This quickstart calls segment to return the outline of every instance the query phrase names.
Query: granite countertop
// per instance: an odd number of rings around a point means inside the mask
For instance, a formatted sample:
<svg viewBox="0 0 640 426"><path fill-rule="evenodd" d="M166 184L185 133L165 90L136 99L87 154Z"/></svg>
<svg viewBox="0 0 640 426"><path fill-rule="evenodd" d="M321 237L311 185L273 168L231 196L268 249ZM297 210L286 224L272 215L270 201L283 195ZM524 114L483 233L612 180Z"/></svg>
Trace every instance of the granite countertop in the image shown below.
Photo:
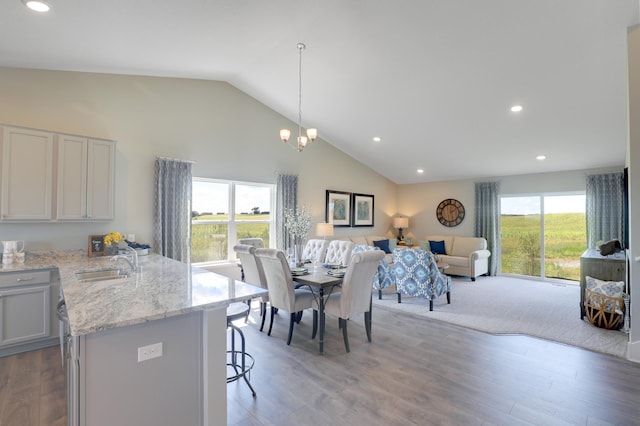
<svg viewBox="0 0 640 426"><path fill-rule="evenodd" d="M225 306L232 302L242 301L265 294L266 290L196 267L155 254L139 257L140 272L132 274L126 279L109 280L90 282L79 282L75 276L75 271L97 269L115 266L110 257L99 257L89 258L84 250L70 251L47 251L27 253L25 263L6 266L0 272L13 272L53 268L58 268L68 314L71 334L76 335L88 334L103 330L125 326L220 306ZM129 269L127 263L121 260L119 265Z"/></svg>

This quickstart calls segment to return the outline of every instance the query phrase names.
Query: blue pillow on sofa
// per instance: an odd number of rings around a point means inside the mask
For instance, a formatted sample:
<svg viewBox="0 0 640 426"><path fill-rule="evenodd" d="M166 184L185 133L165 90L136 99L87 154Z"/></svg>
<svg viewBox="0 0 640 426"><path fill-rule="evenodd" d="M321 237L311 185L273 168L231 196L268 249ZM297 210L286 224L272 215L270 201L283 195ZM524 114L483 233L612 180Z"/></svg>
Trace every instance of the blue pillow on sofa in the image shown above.
<svg viewBox="0 0 640 426"><path fill-rule="evenodd" d="M389 240L380 240L376 241L373 241L374 246L379 248L385 252L386 253L391 253L391 251L389 245Z"/></svg>
<svg viewBox="0 0 640 426"><path fill-rule="evenodd" d="M433 241L429 240L430 247L430 251L435 254L446 254L444 240L442 241Z"/></svg>

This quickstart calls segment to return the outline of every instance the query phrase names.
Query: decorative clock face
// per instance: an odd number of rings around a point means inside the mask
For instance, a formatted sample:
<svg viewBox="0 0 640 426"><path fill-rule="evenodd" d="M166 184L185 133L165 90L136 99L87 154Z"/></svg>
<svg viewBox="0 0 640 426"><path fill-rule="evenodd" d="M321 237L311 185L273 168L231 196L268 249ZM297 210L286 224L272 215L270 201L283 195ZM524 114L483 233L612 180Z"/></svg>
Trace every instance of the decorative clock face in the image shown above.
<svg viewBox="0 0 640 426"><path fill-rule="evenodd" d="M465 216L465 209L461 202L455 199L444 199L438 206L436 212L437 218L441 224L445 226L452 227L459 225L463 220Z"/></svg>

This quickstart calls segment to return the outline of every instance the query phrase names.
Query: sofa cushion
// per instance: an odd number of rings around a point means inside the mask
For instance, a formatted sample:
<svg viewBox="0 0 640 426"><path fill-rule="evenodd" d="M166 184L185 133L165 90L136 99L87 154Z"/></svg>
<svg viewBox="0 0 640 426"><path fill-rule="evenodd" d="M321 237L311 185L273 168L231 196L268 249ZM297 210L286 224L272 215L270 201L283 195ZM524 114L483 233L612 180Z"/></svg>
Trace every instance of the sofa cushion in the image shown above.
<svg viewBox="0 0 640 426"><path fill-rule="evenodd" d="M371 235L367 235L364 237L366 240L368 245L373 246L374 246L374 241L387 240L390 238L383 236Z"/></svg>
<svg viewBox="0 0 640 426"><path fill-rule="evenodd" d="M351 236L350 239L353 242L357 245L366 245L373 246L373 244L370 244L365 236Z"/></svg>
<svg viewBox="0 0 640 426"><path fill-rule="evenodd" d="M450 266L468 268L469 266L469 257L443 255L442 255L440 257L440 261L444 262Z"/></svg>
<svg viewBox="0 0 640 426"><path fill-rule="evenodd" d="M384 240L381 240L373 241L373 246L376 247L380 248L382 250L386 253L391 253L391 251L388 238Z"/></svg>
<svg viewBox="0 0 640 426"><path fill-rule="evenodd" d="M451 235L429 235L431 236L427 236L426 240L429 241L444 241L446 254L450 254L451 256L454 243L454 239L455 237Z"/></svg>
<svg viewBox="0 0 640 426"><path fill-rule="evenodd" d="M486 249L486 241L484 238L470 237L456 237L454 240L452 249L449 254L456 256L469 256L473 251Z"/></svg>
<svg viewBox="0 0 640 426"><path fill-rule="evenodd" d="M429 241L429 243L430 251L435 254L446 254L444 239L440 241Z"/></svg>

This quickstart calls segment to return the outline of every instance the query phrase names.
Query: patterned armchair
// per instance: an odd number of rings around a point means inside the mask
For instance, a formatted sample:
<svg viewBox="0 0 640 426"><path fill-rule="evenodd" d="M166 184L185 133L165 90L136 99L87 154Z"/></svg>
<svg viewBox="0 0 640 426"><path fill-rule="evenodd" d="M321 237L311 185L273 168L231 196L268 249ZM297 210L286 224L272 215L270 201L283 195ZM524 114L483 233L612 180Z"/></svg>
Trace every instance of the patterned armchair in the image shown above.
<svg viewBox="0 0 640 426"><path fill-rule="evenodd" d="M382 289L391 286L394 282L394 272L392 266L391 268L383 256L378 266L377 272L373 280L373 288L377 289L378 293L379 299L382 299ZM359 252L365 251L376 250L381 250L377 247L365 245L361 245L357 244L352 251L352 255Z"/></svg>
<svg viewBox="0 0 640 426"><path fill-rule="evenodd" d="M438 269L435 258L431 252L419 249L409 248L404 249L395 249L393 253L394 265L395 281L398 297L398 303L401 303L401 294L413 296L423 296L429 300L429 310L433 311L433 301L435 298L445 294L447 295L447 303L450 303L451 280L449 276L442 274Z"/></svg>

